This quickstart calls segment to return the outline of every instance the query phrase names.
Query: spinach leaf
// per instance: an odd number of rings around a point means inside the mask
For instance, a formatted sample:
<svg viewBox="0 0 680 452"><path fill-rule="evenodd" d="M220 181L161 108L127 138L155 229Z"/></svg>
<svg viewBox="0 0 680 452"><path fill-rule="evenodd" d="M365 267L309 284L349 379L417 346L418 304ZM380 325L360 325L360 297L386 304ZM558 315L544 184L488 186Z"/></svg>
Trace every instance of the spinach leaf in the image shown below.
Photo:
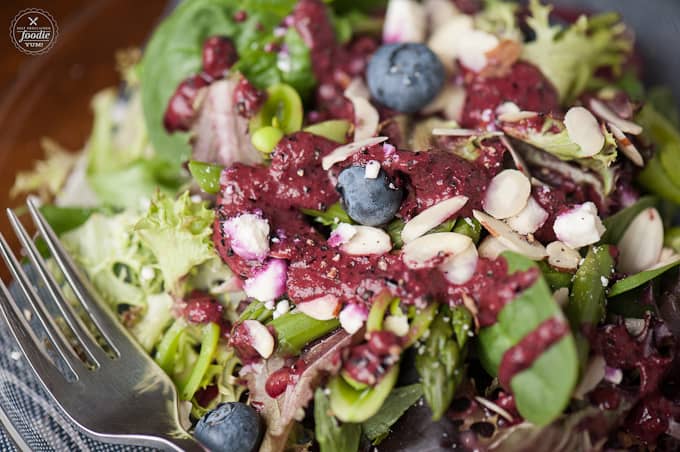
<svg viewBox="0 0 680 452"><path fill-rule="evenodd" d="M600 243L613 244L617 244L624 234L629 225L638 214L649 207L654 207L658 200L652 196L644 196L631 206L627 207L603 220L603 224L607 229L601 238Z"/></svg>
<svg viewBox="0 0 680 452"><path fill-rule="evenodd" d="M100 208L74 207L66 207L47 204L40 207L40 211L57 235L60 235L78 227L87 221L92 214L96 212L110 212L109 210Z"/></svg>
<svg viewBox="0 0 680 452"><path fill-rule="evenodd" d="M344 210L341 204L337 202L328 207L325 211L310 209L299 209L306 215L313 216L315 221L323 225L335 228L340 223L346 223L353 224L354 222Z"/></svg>
<svg viewBox="0 0 680 452"><path fill-rule="evenodd" d="M646 313L651 311L655 311L656 305L644 303L640 302L643 298L643 292L647 286L642 286L623 293L607 300L607 313L621 316L625 318L644 318Z"/></svg>
<svg viewBox="0 0 680 452"><path fill-rule="evenodd" d="M614 260L607 245L595 246L590 248L582 264L575 274L569 301L566 307L566 313L571 323L573 329L578 330L580 326L586 324L595 325L603 319L605 313L606 291L611 276L614 270Z"/></svg>
<svg viewBox="0 0 680 452"><path fill-rule="evenodd" d="M186 159L189 154L188 136L184 133L168 134L163 127L163 115L169 99L180 82L187 77L200 71L201 67L201 51L204 40L213 35L235 36L238 26L233 20L234 8L227 6L223 0L190 0L181 3L176 10L157 27L147 46L142 64L141 80L143 109L149 135L155 150L160 157L177 163Z"/></svg>
<svg viewBox="0 0 680 452"><path fill-rule="evenodd" d="M442 305L437 316L429 327L429 334L425 340L423 353L418 353L415 360L415 366L421 376L424 396L433 413L433 421L441 418L448 408L454 396L458 385L462 379L464 370L462 366L464 355L454 335L454 329L452 319L452 313L448 306Z"/></svg>
<svg viewBox="0 0 680 452"><path fill-rule="evenodd" d="M559 416L567 405L578 377L578 362L574 337L568 332L564 337L541 354L528 369L518 373L511 379L510 383L520 414L529 421L538 425L546 425ZM492 376L497 375L499 366L504 354L543 322L554 317L560 318L564 315L554 299L545 280L540 274L534 284L519 294L500 311L496 324L481 329L479 335L478 352L483 365ZM501 256L507 260L509 274L534 268L537 264L521 255L511 252L504 252Z"/></svg>
<svg viewBox="0 0 680 452"><path fill-rule="evenodd" d="M613 297L636 288L650 281L676 266L680 265L680 260L674 261L658 268L641 272L618 281L612 286L608 296Z"/></svg>
<svg viewBox="0 0 680 452"><path fill-rule="evenodd" d="M419 383L407 386L399 387L394 389L385 401L383 405L377 413L362 423L363 432L365 436L375 444L379 443L389 432L391 426L403 415L405 411L417 401L423 394L422 386Z"/></svg>
<svg viewBox="0 0 680 452"><path fill-rule="evenodd" d="M312 72L309 51L295 29L289 29L283 39L289 50L285 64L280 64L278 52L265 52L264 47L269 42L281 42L280 38L274 37L273 30L295 5L295 1L247 0L240 2L229 2L225 0L186 0L157 27L146 49L141 71L142 102L145 120L151 141L160 158L177 163L187 159L190 152L187 133L168 134L164 128L162 119L169 99L180 82L187 77L200 71L202 46L206 38L215 35L229 36L234 40L240 59L231 71L241 71L257 87L262 88L281 82L287 82L299 90L302 96L314 86L315 81ZM248 11L247 19L237 23L233 18L235 12L241 9Z"/></svg>
<svg viewBox="0 0 680 452"><path fill-rule="evenodd" d="M319 443L321 452L354 452L358 451L361 432L361 427L359 424L347 423L340 425L334 416L330 413L330 406L328 398L323 389L319 388L315 391L314 408L315 432L316 439Z"/></svg>
<svg viewBox="0 0 680 452"><path fill-rule="evenodd" d="M675 226L666 230L664 240L664 245L671 248L676 252L680 253L680 226Z"/></svg>

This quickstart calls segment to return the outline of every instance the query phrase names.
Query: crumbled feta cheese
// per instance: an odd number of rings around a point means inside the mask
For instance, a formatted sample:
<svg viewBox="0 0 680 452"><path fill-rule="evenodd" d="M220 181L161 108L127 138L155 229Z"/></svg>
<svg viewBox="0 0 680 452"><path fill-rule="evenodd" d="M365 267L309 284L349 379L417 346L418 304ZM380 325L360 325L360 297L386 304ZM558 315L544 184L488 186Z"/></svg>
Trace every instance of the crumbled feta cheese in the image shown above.
<svg viewBox="0 0 680 452"><path fill-rule="evenodd" d="M558 239L570 247L576 249L598 242L605 231L605 228L600 219L597 212L597 208L593 202L587 202L576 206L563 213L558 215L553 226L553 229Z"/></svg>

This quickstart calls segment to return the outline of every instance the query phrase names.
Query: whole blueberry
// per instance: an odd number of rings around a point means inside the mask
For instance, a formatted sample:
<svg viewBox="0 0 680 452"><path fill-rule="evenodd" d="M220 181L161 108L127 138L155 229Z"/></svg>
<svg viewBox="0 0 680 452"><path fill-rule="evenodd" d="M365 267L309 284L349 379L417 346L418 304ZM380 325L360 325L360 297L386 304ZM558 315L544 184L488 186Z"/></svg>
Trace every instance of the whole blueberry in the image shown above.
<svg viewBox="0 0 680 452"><path fill-rule="evenodd" d="M356 165L346 168L340 172L336 188L340 193L343 205L349 216L355 221L363 225L374 226L385 224L391 220L399 209L403 196L403 190L395 186L385 171L381 169L375 178L366 177L366 167Z"/></svg>
<svg viewBox="0 0 680 452"><path fill-rule="evenodd" d="M194 435L204 446L212 452L250 452L258 450L264 431L263 425L258 414L252 407L240 402L222 403L202 417L196 425Z"/></svg>
<svg viewBox="0 0 680 452"><path fill-rule="evenodd" d="M378 102L392 109L406 113L412 113L418 111L430 102L439 92L444 82L445 76L445 69L438 57L425 45L416 43L395 43L381 46L372 57L367 68L367 79L369 88L372 95Z"/></svg>

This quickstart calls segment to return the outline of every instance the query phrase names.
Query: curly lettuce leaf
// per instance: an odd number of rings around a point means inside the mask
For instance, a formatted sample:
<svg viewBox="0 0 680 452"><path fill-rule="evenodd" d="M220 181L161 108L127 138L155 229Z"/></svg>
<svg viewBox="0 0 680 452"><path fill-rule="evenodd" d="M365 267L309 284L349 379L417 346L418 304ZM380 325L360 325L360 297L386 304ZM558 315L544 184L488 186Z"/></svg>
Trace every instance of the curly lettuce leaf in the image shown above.
<svg viewBox="0 0 680 452"><path fill-rule="evenodd" d="M624 32L625 28L616 15L602 15L589 18L584 15L567 28L550 24L549 17L552 7L541 4L540 0L531 0L529 7L530 15L527 19L527 23L534 32L537 39L526 44L523 49L522 58L536 65L557 89L560 98L564 103L576 97L586 89L595 76L596 69L608 67L618 74L626 57L632 48L632 44Z"/></svg>
<svg viewBox="0 0 680 452"><path fill-rule="evenodd" d="M168 293L159 293L150 295L146 298L146 308L140 319L135 323L131 329L132 334L147 352L150 352L159 342L164 331L167 326L173 319L172 313L173 299Z"/></svg>
<svg viewBox="0 0 680 452"><path fill-rule="evenodd" d="M141 277L142 267L154 265L154 257L142 247L137 237L132 233L132 229L138 218L136 214L126 212L110 216L94 212L85 223L61 236L61 240L67 249L92 282L99 294L112 306L127 305L145 307L147 294L157 292L160 284L156 277L148 281Z"/></svg>
<svg viewBox="0 0 680 452"><path fill-rule="evenodd" d="M152 201L148 211L135 225L134 230L140 240L156 258L156 265L162 274L166 290L172 291L177 289L181 278L188 274L193 268L214 257L215 253L211 237L214 218L214 211L207 208L203 202L193 202L188 192L185 192L176 200L160 192Z"/></svg>
<svg viewBox="0 0 680 452"><path fill-rule="evenodd" d="M45 158L36 162L33 169L29 171L22 171L17 174L14 184L10 190L10 197L15 197L21 194L34 193L38 193L41 199L47 199L56 195L65 183L68 176L75 165L78 158L76 154L66 151L51 139L43 138L41 141L41 146L44 150L45 154Z"/></svg>
<svg viewBox="0 0 680 452"><path fill-rule="evenodd" d="M493 34L503 39L508 39L516 41L521 41L522 35L517 23L517 11L519 6L518 3L501 0L485 0L485 5L482 11L475 16L475 24L477 28Z"/></svg>

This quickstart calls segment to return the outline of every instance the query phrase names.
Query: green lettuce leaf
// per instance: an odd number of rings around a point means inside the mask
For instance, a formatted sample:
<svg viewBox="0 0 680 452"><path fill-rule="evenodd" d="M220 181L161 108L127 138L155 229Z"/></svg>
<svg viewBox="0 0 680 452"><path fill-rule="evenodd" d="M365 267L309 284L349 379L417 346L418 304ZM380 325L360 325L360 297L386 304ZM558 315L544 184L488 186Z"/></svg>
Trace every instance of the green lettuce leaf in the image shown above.
<svg viewBox="0 0 680 452"><path fill-rule="evenodd" d="M163 276L166 291L173 291L177 289L181 278L188 274L193 268L214 257L215 253L211 239L214 216L214 211L207 208L203 202L194 202L186 191L176 200L160 192L152 201L147 214L136 223L134 230L140 240L156 258L156 264Z"/></svg>
<svg viewBox="0 0 680 452"><path fill-rule="evenodd" d="M167 325L173 320L172 312L173 300L169 294L165 293L160 293L149 295L146 300L146 308L140 319L135 323L131 329L132 334L147 352L150 352L159 342Z"/></svg>
<svg viewBox="0 0 680 452"><path fill-rule="evenodd" d="M548 18L553 7L540 4L540 0L531 0L529 7L531 13L526 22L534 32L537 39L526 44L523 49L522 58L536 65L557 89L560 98L564 103L575 98L585 90L592 81L597 68L610 67L616 74L620 69L622 64L632 48L632 44L625 33L625 27L619 20L617 15L602 15L589 18L584 15L567 28L560 25L551 25Z"/></svg>
<svg viewBox="0 0 680 452"><path fill-rule="evenodd" d="M516 124L506 124L503 128L504 132L513 137L555 156L564 161L572 161L576 163L582 168L596 173L602 183L602 189L605 196L613 190L616 179L616 173L612 166L618 155L616 140L608 130L601 128L605 138L603 149L593 156L587 156L578 144L572 141L563 122L547 116L540 130L522 125Z"/></svg>
<svg viewBox="0 0 680 452"><path fill-rule="evenodd" d="M131 232L138 218L137 214L125 212L116 215L108 216L101 213L93 213L85 223L61 236L63 244L90 279L100 295L112 306L127 305L145 307L147 294L158 292L161 284L157 277L149 280L141 278L142 268L154 265L155 261L154 256L141 246L138 238Z"/></svg>
<svg viewBox="0 0 680 452"><path fill-rule="evenodd" d="M114 121L114 109L123 107L115 106L118 94L110 89L99 92L91 102L95 117L93 129L85 151L88 159L87 172L87 182L96 194L99 201L106 205L125 208L140 208L140 200L149 200L157 188L172 195L178 191L183 181L180 167L158 159L150 147L146 130L142 117L141 104L139 91L134 91L125 107L125 118L122 122Z"/></svg>

